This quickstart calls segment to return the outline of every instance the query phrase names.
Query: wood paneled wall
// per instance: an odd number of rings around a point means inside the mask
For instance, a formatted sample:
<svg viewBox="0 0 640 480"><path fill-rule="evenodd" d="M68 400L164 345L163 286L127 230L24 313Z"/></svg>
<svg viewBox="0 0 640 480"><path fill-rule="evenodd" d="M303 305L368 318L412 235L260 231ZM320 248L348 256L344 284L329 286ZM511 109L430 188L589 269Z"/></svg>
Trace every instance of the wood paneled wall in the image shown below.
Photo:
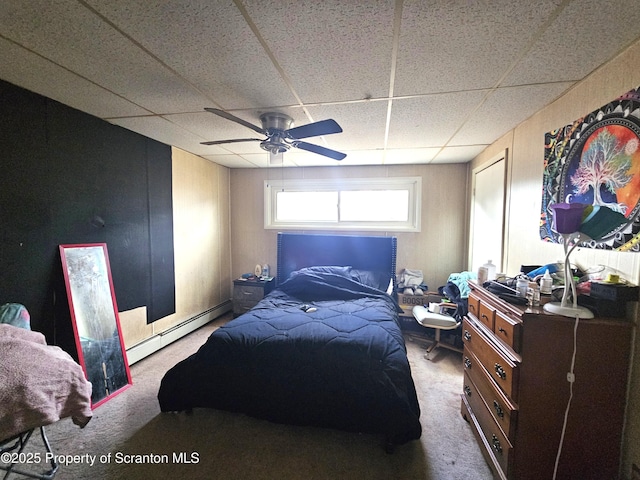
<svg viewBox="0 0 640 480"><path fill-rule="evenodd" d="M434 290L445 283L450 273L463 271L466 267L467 201L468 164L445 165L362 166L356 167L345 166L302 168L238 169L231 170L231 228L233 277L237 277L244 273L253 272L255 265L266 263L275 268L277 255L276 246L277 230L265 230L263 221L264 201L263 184L266 179L287 179L366 178L422 176L422 231L418 233L370 232L366 234L398 236L398 270L405 268L422 269L427 286ZM344 234L365 234L361 232L340 232ZM314 232L319 233L340 233L336 232Z"/></svg>
<svg viewBox="0 0 640 480"><path fill-rule="evenodd" d="M125 343L128 348L167 330L191 318L229 301L232 287L231 267L229 188L229 169L173 147L172 152L173 164L173 197L176 312L147 326L143 308L120 313Z"/></svg>
<svg viewBox="0 0 640 480"><path fill-rule="evenodd" d="M507 148L509 153L505 244L506 248L506 273L513 275L517 274L521 265L543 264L563 259L562 246L543 242L539 238L539 215L541 204L544 150L544 133L570 123L640 85L640 41L621 53L613 60L592 73L589 77L553 103L530 118L495 142L471 163L472 169L482 165ZM640 342L636 341L632 372L623 454L622 479L631 478L631 463L640 464L640 352ZM621 272L623 277L636 284L640 281L640 253L609 252L590 249L577 249L572 256L572 260L584 268L601 264L615 268Z"/></svg>

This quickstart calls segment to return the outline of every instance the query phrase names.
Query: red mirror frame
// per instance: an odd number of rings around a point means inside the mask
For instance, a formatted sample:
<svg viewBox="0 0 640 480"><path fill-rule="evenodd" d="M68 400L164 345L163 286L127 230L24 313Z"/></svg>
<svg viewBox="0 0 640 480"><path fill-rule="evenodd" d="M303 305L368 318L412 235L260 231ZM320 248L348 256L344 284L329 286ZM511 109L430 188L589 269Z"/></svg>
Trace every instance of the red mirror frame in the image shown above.
<svg viewBox="0 0 640 480"><path fill-rule="evenodd" d="M132 381L120 324L116 299L114 291L106 243L61 245L59 247L68 301L77 350L78 360L84 371L86 377L92 384L92 409L100 405L132 385Z"/></svg>

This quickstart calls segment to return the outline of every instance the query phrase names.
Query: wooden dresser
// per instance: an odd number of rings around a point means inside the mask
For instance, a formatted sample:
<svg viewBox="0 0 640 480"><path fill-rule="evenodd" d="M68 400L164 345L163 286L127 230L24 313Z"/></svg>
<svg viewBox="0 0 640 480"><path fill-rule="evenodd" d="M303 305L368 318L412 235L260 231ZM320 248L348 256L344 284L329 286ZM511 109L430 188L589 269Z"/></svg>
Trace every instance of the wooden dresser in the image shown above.
<svg viewBox="0 0 640 480"><path fill-rule="evenodd" d="M482 450L496 478L514 480L552 480L571 388L568 380L574 349L575 319L545 313L541 307L528 308L507 303L478 285L472 284L469 299L469 313L462 323L464 379L461 411L473 429ZM628 320L598 317L579 321L576 334L575 378L564 439L557 469L556 479L609 480L618 479L633 324Z"/></svg>

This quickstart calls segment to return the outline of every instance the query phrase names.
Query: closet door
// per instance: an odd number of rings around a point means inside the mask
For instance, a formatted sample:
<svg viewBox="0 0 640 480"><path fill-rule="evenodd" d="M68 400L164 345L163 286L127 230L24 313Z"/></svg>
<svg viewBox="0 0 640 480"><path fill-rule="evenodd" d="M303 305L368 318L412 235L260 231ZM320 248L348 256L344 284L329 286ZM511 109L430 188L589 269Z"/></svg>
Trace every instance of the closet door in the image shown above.
<svg viewBox="0 0 640 480"><path fill-rule="evenodd" d="M475 170L472 175L472 186L473 190L471 212L470 246L469 250L470 256L469 263L471 271L477 272L479 267L490 259L496 266L496 272L502 272L502 267L504 236L505 183L506 161L506 152L494 161Z"/></svg>

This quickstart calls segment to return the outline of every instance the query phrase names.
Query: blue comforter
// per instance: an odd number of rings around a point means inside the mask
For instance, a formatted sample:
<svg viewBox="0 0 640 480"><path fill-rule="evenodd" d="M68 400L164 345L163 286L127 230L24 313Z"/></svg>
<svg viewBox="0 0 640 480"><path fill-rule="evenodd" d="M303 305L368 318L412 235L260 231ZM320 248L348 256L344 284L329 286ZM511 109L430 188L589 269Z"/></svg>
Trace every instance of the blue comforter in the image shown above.
<svg viewBox="0 0 640 480"><path fill-rule="evenodd" d="M380 291L348 278L327 273L313 274L296 272L250 311L214 331L198 352L171 368L163 378L158 396L162 411L181 411L199 407L209 407L241 412L280 423L328 427L351 431L385 434L387 444L397 445L420 437L419 407L402 334L397 321L398 306L392 298ZM304 304L313 308L305 312L301 308Z"/></svg>

